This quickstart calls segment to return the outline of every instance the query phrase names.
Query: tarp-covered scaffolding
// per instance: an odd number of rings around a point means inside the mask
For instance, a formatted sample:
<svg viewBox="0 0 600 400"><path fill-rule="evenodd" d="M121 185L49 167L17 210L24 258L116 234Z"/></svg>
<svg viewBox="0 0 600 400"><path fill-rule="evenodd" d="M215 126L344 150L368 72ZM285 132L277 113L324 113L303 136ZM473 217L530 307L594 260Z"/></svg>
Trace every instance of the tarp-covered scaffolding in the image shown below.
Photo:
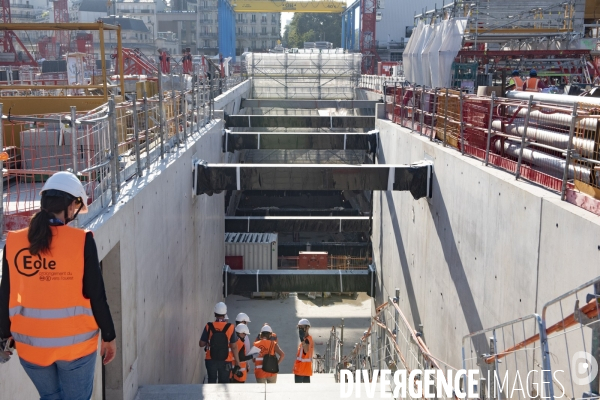
<svg viewBox="0 0 600 400"><path fill-rule="evenodd" d="M452 18L431 25L420 21L414 31L403 53L403 61L406 80L412 83L433 87L451 87L451 65L462 46L462 42L467 22L467 18Z"/></svg>
<svg viewBox="0 0 600 400"><path fill-rule="evenodd" d="M316 52L312 53L248 53L244 55L244 63L245 71L253 80L253 98L268 99L353 99L356 86L360 77L362 55L332 52Z"/></svg>

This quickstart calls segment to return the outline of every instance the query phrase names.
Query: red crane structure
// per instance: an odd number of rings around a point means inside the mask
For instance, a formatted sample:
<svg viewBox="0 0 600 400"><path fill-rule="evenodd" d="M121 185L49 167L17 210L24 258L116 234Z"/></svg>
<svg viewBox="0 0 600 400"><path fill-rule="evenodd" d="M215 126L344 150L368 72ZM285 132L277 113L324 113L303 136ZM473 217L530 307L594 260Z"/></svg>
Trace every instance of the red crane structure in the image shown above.
<svg viewBox="0 0 600 400"><path fill-rule="evenodd" d="M53 0L54 12L54 23L69 23L68 0ZM57 56L59 57L63 54L70 51L70 32L63 30L55 30L55 35L57 46Z"/></svg>
<svg viewBox="0 0 600 400"><path fill-rule="evenodd" d="M362 60L362 73L372 75L376 72L376 63L379 59L376 47L376 21L378 0L360 0L360 9L361 21L359 45L363 57Z"/></svg>
<svg viewBox="0 0 600 400"><path fill-rule="evenodd" d="M37 66L37 63L20 39L12 30L0 30L0 49L2 52L0 55L0 65L7 66L17 66L24 65ZM11 19L10 0L0 0L0 23L5 24L11 24ZM21 51L18 51L14 44L17 44Z"/></svg>

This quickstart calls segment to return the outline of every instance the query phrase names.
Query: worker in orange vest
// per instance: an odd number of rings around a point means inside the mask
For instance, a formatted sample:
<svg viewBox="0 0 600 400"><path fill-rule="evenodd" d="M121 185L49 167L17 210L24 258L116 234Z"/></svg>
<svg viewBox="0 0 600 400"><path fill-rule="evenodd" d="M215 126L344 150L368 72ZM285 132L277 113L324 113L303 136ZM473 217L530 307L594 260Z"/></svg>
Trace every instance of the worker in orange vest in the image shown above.
<svg viewBox="0 0 600 400"><path fill-rule="evenodd" d="M41 191L41 209L32 217L28 228L8 233L4 250L0 291L0 338L3 345L0 350L6 350L6 340L15 343L20 362L42 398L78 399L91 398L99 334L102 339L100 354L105 365L114 359L116 352L116 336L113 322L107 302L95 241L91 232L68 226L80 212L88 212L86 191L77 177L69 172L57 172L47 179ZM10 351L5 353L4 361L10 355Z"/></svg>
<svg viewBox="0 0 600 400"><path fill-rule="evenodd" d="M524 84L524 89L525 91L536 92L541 92L542 90L543 89L547 87L542 80L537 77L537 71L533 69L531 69L529 74L530 76L526 81Z"/></svg>
<svg viewBox="0 0 600 400"><path fill-rule="evenodd" d="M237 338L234 332L234 325L227 321L227 307L225 303L220 302L215 305L214 309L215 321L207 323L203 331L199 344L206 352L205 364L208 376L208 383L230 383L230 372L232 368L232 362L234 368L239 367L239 363L237 343Z"/></svg>
<svg viewBox="0 0 600 400"><path fill-rule="evenodd" d="M272 331L271 332L270 339L276 342L278 341L278 338L276 333ZM255 340L255 341L259 341L261 338L261 334L262 330L261 328L261 333L260 331ZM268 323L264 323L264 326L268 326Z"/></svg>
<svg viewBox="0 0 600 400"><path fill-rule="evenodd" d="M260 339L254 343L254 346L260 349L260 352L257 358L255 358L255 374L257 383L276 383L277 377L277 373L267 372L263 370L263 360L266 355L274 356L275 354L279 355L278 364L280 364L284 359L285 355L276 342L271 336L273 331L269 325L265 325L261 328Z"/></svg>
<svg viewBox="0 0 600 400"><path fill-rule="evenodd" d="M524 86L524 82L523 79L521 79L519 70L514 70L511 75L511 77L509 80L507 87L508 90L513 90L522 91Z"/></svg>
<svg viewBox="0 0 600 400"><path fill-rule="evenodd" d="M297 356L294 364L293 371L295 379L295 383L310 383L310 378L312 375L312 362L314 347L314 342L309 333L310 323L308 319L301 319L298 324L300 343L298 347Z"/></svg>
<svg viewBox="0 0 600 400"><path fill-rule="evenodd" d="M238 356L240 363L239 368L233 367L231 375L231 383L245 383L247 378L248 369L248 365L246 361L253 359L253 355L246 355L246 351L250 351L250 348L247 349L245 343L246 338L248 337L250 333L247 325L243 324L239 324L235 327L235 331L238 338L237 344L238 348ZM253 354L256 356L258 354Z"/></svg>

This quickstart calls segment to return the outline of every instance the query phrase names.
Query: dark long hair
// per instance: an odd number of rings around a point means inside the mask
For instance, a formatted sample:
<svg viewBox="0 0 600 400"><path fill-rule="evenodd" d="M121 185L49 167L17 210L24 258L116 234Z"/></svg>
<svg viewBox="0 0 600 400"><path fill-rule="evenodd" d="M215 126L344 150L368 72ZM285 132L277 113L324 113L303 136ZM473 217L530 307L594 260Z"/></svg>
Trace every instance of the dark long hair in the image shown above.
<svg viewBox="0 0 600 400"><path fill-rule="evenodd" d="M73 201L74 197L64 196L49 196L43 193L41 199L41 210L35 214L30 221L28 233L28 238L30 245L29 250L32 255L48 252L52 239L52 231L50 227L50 220L54 215L65 211L65 218L69 206Z"/></svg>

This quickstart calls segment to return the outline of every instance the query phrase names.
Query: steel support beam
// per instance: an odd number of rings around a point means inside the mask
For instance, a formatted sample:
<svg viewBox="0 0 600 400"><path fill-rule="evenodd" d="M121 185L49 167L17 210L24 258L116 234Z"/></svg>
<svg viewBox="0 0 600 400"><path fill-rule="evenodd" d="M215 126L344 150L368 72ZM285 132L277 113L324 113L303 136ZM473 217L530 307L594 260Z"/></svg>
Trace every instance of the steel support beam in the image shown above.
<svg viewBox="0 0 600 400"><path fill-rule="evenodd" d="M351 109L368 108L373 109L378 101L370 100L305 100L283 99L242 99L241 108L283 108L306 109L322 109L326 108L347 109Z"/></svg>
<svg viewBox="0 0 600 400"><path fill-rule="evenodd" d="M353 190L360 191L369 190L400 191L410 191L414 198L430 197L431 191L431 182L433 167L432 163L426 161L410 165L384 165L380 164L348 165L306 164L208 164L202 160L194 165L193 191L196 195L209 194L225 190Z"/></svg>
<svg viewBox="0 0 600 400"><path fill-rule="evenodd" d="M370 217L317 217L295 216L265 216L261 217L255 216L251 217L225 216L225 231L228 232L368 232L370 228Z"/></svg>
<svg viewBox="0 0 600 400"><path fill-rule="evenodd" d="M279 115L225 115L226 127L249 128L260 128L264 127L277 128L342 128L349 129L353 128L374 129L375 125L375 116L301 116Z"/></svg>
<svg viewBox="0 0 600 400"><path fill-rule="evenodd" d="M365 292L374 298L377 279L375 266L370 265L368 270L231 270L228 265L223 268L223 296L245 294L251 292Z"/></svg>
<svg viewBox="0 0 600 400"><path fill-rule="evenodd" d="M223 152L233 152L237 150L245 150L258 149L265 150L269 149L276 150L306 149L323 150L364 150L372 153L376 153L377 137L377 132L358 133L316 132L232 132L225 129L223 140Z"/></svg>

